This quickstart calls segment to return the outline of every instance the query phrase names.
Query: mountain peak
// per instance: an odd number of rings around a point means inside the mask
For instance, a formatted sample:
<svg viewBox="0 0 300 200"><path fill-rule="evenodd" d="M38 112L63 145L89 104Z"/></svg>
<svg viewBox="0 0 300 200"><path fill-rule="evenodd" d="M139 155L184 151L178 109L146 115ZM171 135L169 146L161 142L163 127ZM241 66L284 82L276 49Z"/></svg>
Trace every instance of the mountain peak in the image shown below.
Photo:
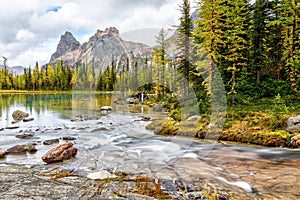
<svg viewBox="0 0 300 200"><path fill-rule="evenodd" d="M52 54L50 62L55 60L67 52L70 52L75 50L79 48L80 46L80 42L76 40L76 39L71 32L67 31L61 36L61 37L59 42L57 46L56 52L53 54Z"/></svg>
<svg viewBox="0 0 300 200"><path fill-rule="evenodd" d="M119 30L117 28L113 27L108 27L110 28L107 28L103 31L98 29L94 36L98 38L103 37L105 35L110 35L115 37L119 37Z"/></svg>

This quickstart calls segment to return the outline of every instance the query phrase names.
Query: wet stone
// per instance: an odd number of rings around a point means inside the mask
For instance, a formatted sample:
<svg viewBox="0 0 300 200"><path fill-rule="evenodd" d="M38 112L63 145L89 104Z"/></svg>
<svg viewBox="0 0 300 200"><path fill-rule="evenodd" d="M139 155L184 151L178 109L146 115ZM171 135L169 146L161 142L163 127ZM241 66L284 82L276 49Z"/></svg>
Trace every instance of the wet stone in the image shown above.
<svg viewBox="0 0 300 200"><path fill-rule="evenodd" d="M15 121L19 121L24 119L25 118L29 116L29 114L25 112L18 110L17 110L13 112L12 116Z"/></svg>
<svg viewBox="0 0 300 200"><path fill-rule="evenodd" d="M42 143L45 145L52 145L58 143L59 143L59 139L55 138L57 139L52 139L46 140Z"/></svg>
<svg viewBox="0 0 300 200"><path fill-rule="evenodd" d="M33 153L37 152L37 150L35 144L28 144L27 147L27 151L31 153Z"/></svg>
<svg viewBox="0 0 300 200"><path fill-rule="evenodd" d="M33 137L35 135L31 134L24 134L20 135L16 135L15 137L21 139L29 139Z"/></svg>
<svg viewBox="0 0 300 200"><path fill-rule="evenodd" d="M71 158L76 156L77 153L77 149L73 147L73 143L66 143L64 144L58 145L58 146L48 151L42 158L43 161L47 163L49 163L60 162Z"/></svg>
<svg viewBox="0 0 300 200"><path fill-rule="evenodd" d="M17 145L8 149L7 150L6 152L9 153L24 153L28 150L27 149L26 145Z"/></svg>
<svg viewBox="0 0 300 200"><path fill-rule="evenodd" d="M23 119L23 122L29 122L34 120L34 118L27 118Z"/></svg>
<svg viewBox="0 0 300 200"><path fill-rule="evenodd" d="M74 137L68 136L66 136L61 139L66 140L76 140L76 138Z"/></svg>
<svg viewBox="0 0 300 200"><path fill-rule="evenodd" d="M20 127L18 126L12 126L4 128L6 129L13 130L14 129L18 129Z"/></svg>

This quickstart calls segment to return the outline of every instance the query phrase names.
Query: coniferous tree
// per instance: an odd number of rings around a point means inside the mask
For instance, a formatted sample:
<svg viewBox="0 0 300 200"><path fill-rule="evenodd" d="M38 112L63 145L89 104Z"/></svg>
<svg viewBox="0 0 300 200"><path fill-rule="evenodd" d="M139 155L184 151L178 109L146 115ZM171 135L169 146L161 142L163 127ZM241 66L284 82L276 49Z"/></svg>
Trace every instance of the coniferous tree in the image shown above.
<svg viewBox="0 0 300 200"><path fill-rule="evenodd" d="M195 75L195 68L193 64L191 53L192 38L193 26L191 15L190 1L188 0L183 0L182 4L181 4L179 9L181 13L181 15L179 19L180 23L180 25L175 27L177 27L177 33L175 36L175 41L179 52L176 58L177 69L179 73L181 73L186 80L181 82L189 84L191 81L190 82L191 76ZM188 85L183 86L183 87L185 91L184 91L187 95L189 85Z"/></svg>
<svg viewBox="0 0 300 200"><path fill-rule="evenodd" d="M298 68L300 68L300 30L300 2L297 0L283 0L281 5L281 20L283 40L283 54L282 58L285 64L286 69L289 76L289 80L295 94L298 90L297 80L298 76Z"/></svg>
<svg viewBox="0 0 300 200"><path fill-rule="evenodd" d="M164 87L161 88L162 95L164 95L165 91L164 89L165 86L165 75L167 60L167 49L168 45L166 40L167 34L167 32L162 28L156 37L156 41L158 45L156 46L155 50L156 58L154 59L156 64L158 68L158 78L159 82L157 84L164 86Z"/></svg>
<svg viewBox="0 0 300 200"><path fill-rule="evenodd" d="M199 3L199 19L195 21L194 36L198 44L197 56L200 58L206 57L207 53L210 59L201 60L196 63L199 69L205 78L203 82L208 92L207 95L212 95L214 90L213 85L215 77L215 70L217 67L221 71L222 66L219 64L222 58L221 51L224 44L224 40L225 22L223 18L225 12L223 2L223 0L204 0Z"/></svg>
<svg viewBox="0 0 300 200"><path fill-rule="evenodd" d="M226 28L223 34L223 51L221 54L223 61L224 66L218 66L221 68L227 66L226 70L230 73L230 78L229 83L230 89L228 94L231 96L231 103L235 105L235 97L237 93L236 88L236 84L238 77L238 72L240 71L248 65L248 48L249 48L247 35L248 35L249 18L249 14L250 10L247 0L236 0L234 1L227 1L226 6L222 6L225 11L223 18L225 21Z"/></svg>

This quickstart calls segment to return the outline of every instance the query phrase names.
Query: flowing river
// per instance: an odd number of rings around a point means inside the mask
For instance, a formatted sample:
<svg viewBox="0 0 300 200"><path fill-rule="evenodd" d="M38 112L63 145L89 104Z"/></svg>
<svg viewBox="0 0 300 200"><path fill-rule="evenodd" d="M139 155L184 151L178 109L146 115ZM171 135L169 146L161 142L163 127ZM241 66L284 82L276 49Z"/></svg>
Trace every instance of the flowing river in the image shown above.
<svg viewBox="0 0 300 200"><path fill-rule="evenodd" d="M38 150L35 154L17 155L7 155L5 159L0 160L0 164L45 165L41 159L42 155L58 144L44 145L44 140L60 138L59 142L64 143L63 137L72 137L77 138L74 142L79 151L75 158L61 164L53 164L65 168L84 171L88 175L103 169L108 169L137 174L147 174L164 179L181 180L185 183L197 184L201 179L215 188L229 192L233 191L243 193L250 199L300 199L300 153L299 149L270 148L232 143L221 143L202 141L179 137L162 137L158 136L144 128L149 122L142 121L144 115L153 118L163 117L161 113L155 113L145 107L133 107L129 105L113 105L113 112L100 112L101 106L110 106L113 98L112 96L102 95L58 94L47 95L29 94L0 94L0 150L4 150L19 144L35 143ZM28 122L20 122L13 124L12 113L16 110L26 111L35 120ZM89 119L81 121L70 121L79 114ZM33 134L30 138L20 139L15 136L24 134ZM13 126L19 128L13 129L5 129Z"/></svg>

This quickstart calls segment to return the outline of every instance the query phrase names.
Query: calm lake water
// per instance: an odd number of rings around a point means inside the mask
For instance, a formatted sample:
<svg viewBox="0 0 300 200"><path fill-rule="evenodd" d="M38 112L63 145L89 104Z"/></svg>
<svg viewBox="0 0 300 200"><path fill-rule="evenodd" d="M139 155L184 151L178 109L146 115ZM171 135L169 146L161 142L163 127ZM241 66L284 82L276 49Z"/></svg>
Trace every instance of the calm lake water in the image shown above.
<svg viewBox="0 0 300 200"><path fill-rule="evenodd" d="M57 145L42 145L45 140L59 138L61 143L66 142L60 138L64 136L75 137L75 146L79 149L77 157L61 164L52 164L65 168L76 169L91 173L104 169L120 170L137 174L142 173L147 173L160 178L173 179L179 179L189 183L196 184L198 180L203 180L219 189L227 191L233 191L245 194L245 198L256 199L300 199L300 150L281 149L235 144L228 145L212 143L177 137L159 137L144 128L149 122L142 121L142 116L149 116L154 119L162 114L153 112L146 107L126 105L111 104L115 97L107 95L77 94L53 94L49 95L29 94L0 94L0 143L0 150L4 150L18 144L36 143L38 151L34 154L18 155L9 155L4 159L0 160L0 163L12 163L30 165L45 165L41 159L42 155ZM12 113L16 110L26 111L35 120L28 122L20 122L12 125ZM79 114L90 119L74 123L70 120ZM111 113L100 112L100 107L112 105L114 109ZM33 137L26 139L20 139L15 136L23 134L33 134ZM9 130L4 128L18 125L18 129Z"/></svg>

